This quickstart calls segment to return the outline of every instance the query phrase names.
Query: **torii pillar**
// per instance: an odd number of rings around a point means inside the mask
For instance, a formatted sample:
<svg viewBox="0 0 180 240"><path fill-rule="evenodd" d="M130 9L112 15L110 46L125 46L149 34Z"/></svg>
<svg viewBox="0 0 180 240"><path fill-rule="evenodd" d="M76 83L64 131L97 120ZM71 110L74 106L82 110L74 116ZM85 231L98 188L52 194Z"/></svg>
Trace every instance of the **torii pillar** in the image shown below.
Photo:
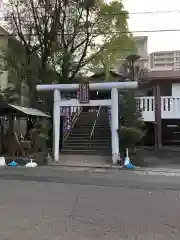
<svg viewBox="0 0 180 240"><path fill-rule="evenodd" d="M61 99L61 92L66 91L66 92L76 90L79 88L79 84L59 84L43 85L39 85L36 87L37 91L54 91L54 99L53 120L53 131L54 135L53 148L53 153L54 159L57 163L59 160L59 152L60 130L60 107L71 106L111 106L111 131L112 159L112 163L116 165L120 158L119 143L119 132L118 134L119 126L119 118L118 113L119 113L118 109L119 105L118 100L118 90L129 89L136 89L138 86L138 82L134 81L128 81L126 82L115 82L93 83L89 83L89 90L95 90L100 91L107 90L111 90L111 99L97 100L90 100L89 103L84 103L86 104L81 103L76 99L67 100L65 99Z"/></svg>

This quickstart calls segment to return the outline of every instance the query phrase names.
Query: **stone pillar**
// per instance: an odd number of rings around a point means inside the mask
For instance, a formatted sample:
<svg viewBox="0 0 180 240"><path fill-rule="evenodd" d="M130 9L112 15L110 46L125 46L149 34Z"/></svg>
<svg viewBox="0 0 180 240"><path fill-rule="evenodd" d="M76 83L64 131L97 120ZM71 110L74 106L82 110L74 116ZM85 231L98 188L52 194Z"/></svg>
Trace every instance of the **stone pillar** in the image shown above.
<svg viewBox="0 0 180 240"><path fill-rule="evenodd" d="M112 103L111 112L111 133L112 151L112 160L113 164L118 164L116 163L120 160L119 145L119 135L118 131L119 127L118 110L118 89L116 88L112 88L111 93L111 99Z"/></svg>
<svg viewBox="0 0 180 240"><path fill-rule="evenodd" d="M54 90L54 101L53 118L53 142L54 140L53 148L54 146L53 153L54 161L58 162L59 160L59 150L60 134L60 111L59 102L61 99L60 91L58 90Z"/></svg>
<svg viewBox="0 0 180 240"><path fill-rule="evenodd" d="M162 116L161 111L161 99L160 86L158 83L154 88L154 97L155 113L155 146L156 148L160 148L162 145L162 125L161 114Z"/></svg>

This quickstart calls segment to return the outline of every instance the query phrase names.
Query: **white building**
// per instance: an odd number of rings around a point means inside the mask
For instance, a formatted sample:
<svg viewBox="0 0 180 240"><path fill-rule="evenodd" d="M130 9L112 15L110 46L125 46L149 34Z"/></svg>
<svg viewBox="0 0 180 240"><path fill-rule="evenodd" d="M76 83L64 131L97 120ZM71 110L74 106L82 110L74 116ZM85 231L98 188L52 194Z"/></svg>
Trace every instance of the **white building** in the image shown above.
<svg viewBox="0 0 180 240"><path fill-rule="evenodd" d="M148 37L146 36L136 36L132 38L135 40L137 49L138 50L138 54L143 58L147 58L148 56L148 46L147 48L148 42Z"/></svg>
<svg viewBox="0 0 180 240"><path fill-rule="evenodd" d="M148 37L146 36L138 36L134 37L134 39L136 43L137 53L140 57L140 58L137 62L137 63L141 68L145 68L148 67Z"/></svg>
<svg viewBox="0 0 180 240"><path fill-rule="evenodd" d="M136 50L138 50L134 53L140 56L140 59L136 61L137 62L135 63L143 69L144 68L148 68L148 37L146 36L134 36L133 38L135 42ZM124 60L120 63L122 64L118 64L116 69L118 69L118 72L124 73L124 69L123 65L125 60ZM118 66L121 65L120 67Z"/></svg>
<svg viewBox="0 0 180 240"><path fill-rule="evenodd" d="M180 50L176 50L178 51L162 51L154 52L149 55L149 66L151 70L180 70Z"/></svg>

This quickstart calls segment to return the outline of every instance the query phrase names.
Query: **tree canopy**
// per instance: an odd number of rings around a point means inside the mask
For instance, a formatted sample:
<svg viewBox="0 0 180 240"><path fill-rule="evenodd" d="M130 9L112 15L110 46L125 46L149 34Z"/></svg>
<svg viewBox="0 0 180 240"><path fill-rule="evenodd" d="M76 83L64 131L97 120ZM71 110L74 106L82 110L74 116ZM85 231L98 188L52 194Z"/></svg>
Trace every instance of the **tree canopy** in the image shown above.
<svg viewBox="0 0 180 240"><path fill-rule="evenodd" d="M22 43L25 48L26 55L26 65L30 63L32 54L37 53L40 63L40 75L43 80L48 64L55 69L59 74L58 81L64 81L73 80L78 73L87 70L91 67L98 66L111 67L116 61L129 53L134 46L128 27L127 21L128 17L128 12L124 10L124 7L121 0L112 1L111 3L107 3L101 0L55 0L51 1L47 0L28 0L24 1L9 1L5 17L8 22L9 29L12 33Z"/></svg>

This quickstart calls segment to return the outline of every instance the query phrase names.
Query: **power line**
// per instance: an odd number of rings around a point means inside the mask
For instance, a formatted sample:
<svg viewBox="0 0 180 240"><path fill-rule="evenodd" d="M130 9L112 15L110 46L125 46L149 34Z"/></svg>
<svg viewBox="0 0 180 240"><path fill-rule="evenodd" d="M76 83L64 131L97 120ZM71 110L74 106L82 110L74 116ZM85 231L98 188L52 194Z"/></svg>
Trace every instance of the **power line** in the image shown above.
<svg viewBox="0 0 180 240"><path fill-rule="evenodd" d="M135 12L128 12L128 10L125 10L120 12L115 12L111 14L115 16L118 15L124 15L125 12L127 12L127 15L133 16L133 15L137 16L135 15L151 15L166 14L176 14L180 13L180 10L175 10L169 11L171 10L167 11L169 10L165 11L151 11ZM103 14L106 15L108 14Z"/></svg>
<svg viewBox="0 0 180 240"><path fill-rule="evenodd" d="M136 12L129 12L129 15L139 15L154 14L161 14L176 13L180 13L180 10L168 10L170 11L166 10L168 11L163 10L161 11L150 11Z"/></svg>
<svg viewBox="0 0 180 240"><path fill-rule="evenodd" d="M135 12L128 12L128 10L123 10L125 11L117 12L112 13L112 15L122 15L127 11L128 14L131 15L150 15L163 14L167 14L171 13L176 14L180 13L180 10L167 10L151 11ZM4 17L0 17L0 19L4 19ZM10 18L12 17L7 17L7 19Z"/></svg>
<svg viewBox="0 0 180 240"><path fill-rule="evenodd" d="M179 14L180 12L180 10L175 10L169 11L171 10L167 11L169 10L165 11L151 11L135 12L128 12L128 10L123 10L125 11L117 12L112 13L113 16L120 15L124 15L125 12L127 12L127 15L131 16L144 15L155 15L170 14ZM107 15L106 13L102 15Z"/></svg>
<svg viewBox="0 0 180 240"><path fill-rule="evenodd" d="M115 34L120 33L120 34L133 33L131 34L136 33L156 33L171 32L180 32L180 29L158 29L156 30L145 30L129 31L119 31L103 32L95 32L91 34L92 36L95 35L99 34L99 35L103 34L101 35ZM9 36L13 36L15 37L19 35L17 34L10 34L9 32ZM8 36L8 34L0 34L0 37ZM70 33L65 34L65 35L69 36L67 35L73 35L73 31L72 34ZM30 36L37 36L37 34L33 34ZM25 33L22 35L26 35L28 36L30 35ZM61 36L60 32L59 34L55 34L58 36ZM78 33L82 33L84 32L80 32Z"/></svg>
<svg viewBox="0 0 180 240"><path fill-rule="evenodd" d="M143 30L137 31L139 30L135 31L131 31L128 33L152 33L167 32L180 32L180 29L158 29L156 30Z"/></svg>

